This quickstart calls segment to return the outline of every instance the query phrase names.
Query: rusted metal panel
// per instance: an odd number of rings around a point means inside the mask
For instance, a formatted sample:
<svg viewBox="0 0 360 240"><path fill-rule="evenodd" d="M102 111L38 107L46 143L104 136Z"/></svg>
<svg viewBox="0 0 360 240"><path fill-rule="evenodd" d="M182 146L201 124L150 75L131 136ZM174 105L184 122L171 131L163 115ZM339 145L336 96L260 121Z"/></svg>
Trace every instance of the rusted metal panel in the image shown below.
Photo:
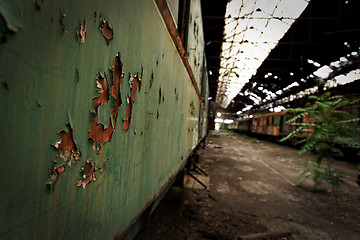
<svg viewBox="0 0 360 240"><path fill-rule="evenodd" d="M195 84L200 73L193 72L175 46L156 2L138 0L134 1L76 1L2 0L0 4L0 11L2 28L0 48L0 98L1 102L0 143L2 169L0 173L0 226L0 239L108 239L122 233L158 194L183 165L187 157L199 140L199 117L206 119L206 112L199 107L207 104L206 87ZM199 89L205 89L203 97Z"/></svg>

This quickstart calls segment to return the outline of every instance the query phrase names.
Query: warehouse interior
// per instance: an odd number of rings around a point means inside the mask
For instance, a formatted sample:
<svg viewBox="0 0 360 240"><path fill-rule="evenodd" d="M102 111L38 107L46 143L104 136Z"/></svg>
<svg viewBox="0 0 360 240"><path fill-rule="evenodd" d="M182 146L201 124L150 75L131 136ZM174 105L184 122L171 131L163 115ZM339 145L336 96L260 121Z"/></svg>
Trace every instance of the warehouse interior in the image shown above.
<svg viewBox="0 0 360 240"><path fill-rule="evenodd" d="M235 96L224 104L224 89L228 87L229 79L220 82L221 60L227 56L222 56L222 43L232 41L224 37L225 22L230 22L230 19L235 19L231 15L225 16L227 1L202 1L207 62L209 71L210 99L226 113L235 115L245 114L249 115L259 111L274 111L274 108L283 109L287 107L303 106L306 101L303 96L313 93L315 88L322 92L336 85L337 87L331 90L337 94L355 94L359 92L359 82L354 80L359 79L359 15L357 10L360 6L358 1L330 0L306 1L308 5L268 55L250 78ZM226 75L238 74L235 68L241 65L237 64L227 70ZM251 44L257 45L260 41L252 42L243 37L241 44L245 46ZM276 19L280 22L286 18L279 16L271 16L265 20ZM250 22L244 28L254 31L254 23ZM248 21L252 19L251 15L243 15L242 20ZM252 11L261 13L261 9L254 5ZM342 81L349 72L349 81ZM246 6L248 1L243 1ZM336 79L337 83L331 83ZM325 73L320 72L325 69Z"/></svg>
<svg viewBox="0 0 360 240"><path fill-rule="evenodd" d="M360 234L359 176L360 141L352 141L349 155L337 155L339 161L331 162L321 176L326 183L318 192L312 187L313 179L299 167L312 170L314 165L312 150L298 154L299 147L294 140L279 145L278 140L299 126L309 131L297 139L310 138L314 122L308 121L306 114L298 118L294 129L286 121L292 116L283 109L303 106L309 101L307 96L330 92L334 95L342 95L353 101L347 117L360 117L360 0L105 0L101 1L77 0L0 0L0 150L2 167L0 171L0 239L126 239L149 240L266 239L289 240L357 239ZM325 145L328 150L338 153L339 142L349 142L350 136L360 136L355 128L360 122L356 119L337 121L337 128L349 135ZM299 173L305 180L298 184ZM342 115L334 107L335 116ZM330 187L340 183L340 188ZM325 138L331 134L319 134Z"/></svg>
<svg viewBox="0 0 360 240"><path fill-rule="evenodd" d="M177 239L308 239L350 239L357 234L357 213L358 186L356 182L359 156L346 157L333 165L348 170L349 176L341 191L336 194L336 210L329 203L332 190L322 194L309 193L305 183L299 191L286 187L295 185L297 171L292 172L295 162L301 165L297 149L268 142L269 138L260 134L244 135L244 130L233 128L232 123L252 118L256 115L275 116L270 114L290 108L302 107L309 101L308 96L330 92L334 95L342 95L351 99L358 98L360 91L360 2L348 0L322 0L300 1L303 8L296 17L282 16L276 15L276 10L284 1L268 1L276 9L266 10L266 6L257 5L258 1L230 1L209 0L202 2L202 11L209 84L209 130L204 149L199 150L198 174L185 189L172 188L152 217L148 228L139 234L137 240L145 240L154 238L165 239L171 236ZM272 20L279 23L290 19L294 21L275 44L261 39ZM251 55L248 45L265 50L262 61L250 61L257 55ZM255 64L256 69L244 82L241 75ZM236 10L229 14L227 9L232 3L236 3ZM261 33L251 38L246 31L256 31ZM262 45L274 44L270 51ZM240 31L235 30L245 21ZM309 201L302 199L309 197L314 201ZM226 30L227 25L231 26L230 31ZM297 1L286 1L293 4ZM207 172L206 177L201 169ZM251 63L243 64L247 60Z"/></svg>

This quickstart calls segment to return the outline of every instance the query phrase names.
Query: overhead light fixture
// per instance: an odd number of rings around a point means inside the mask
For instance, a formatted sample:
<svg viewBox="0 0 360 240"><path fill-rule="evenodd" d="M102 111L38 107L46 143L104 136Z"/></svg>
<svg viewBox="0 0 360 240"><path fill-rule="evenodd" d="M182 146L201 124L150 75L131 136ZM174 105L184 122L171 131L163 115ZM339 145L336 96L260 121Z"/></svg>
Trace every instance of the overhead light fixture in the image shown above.
<svg viewBox="0 0 360 240"><path fill-rule="evenodd" d="M224 122L226 124L230 124L234 122L234 120L230 119L225 119Z"/></svg>
<svg viewBox="0 0 360 240"><path fill-rule="evenodd" d="M215 118L214 121L216 123L223 123L224 122L223 119L219 118Z"/></svg>

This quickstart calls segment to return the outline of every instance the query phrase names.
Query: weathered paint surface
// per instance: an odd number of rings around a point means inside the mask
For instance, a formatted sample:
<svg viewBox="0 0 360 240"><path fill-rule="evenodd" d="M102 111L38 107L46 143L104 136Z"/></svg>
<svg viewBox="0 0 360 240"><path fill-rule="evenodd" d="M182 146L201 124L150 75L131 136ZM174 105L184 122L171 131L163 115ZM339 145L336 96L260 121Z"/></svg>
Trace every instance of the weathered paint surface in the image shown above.
<svg viewBox="0 0 360 240"><path fill-rule="evenodd" d="M111 239L122 233L149 202L156 198L171 176L175 174L198 142L205 134L204 127L206 114L183 61L170 36L155 2L138 0L132 1L116 1L56 0L52 1L4 0L0 2L1 27L0 56L0 92L1 110L0 131L1 167L0 174L0 239ZM207 81L202 68L196 68L193 72L197 84L206 105ZM70 166L62 157L60 149L74 152L76 159ZM197 39L196 50L202 53L204 43ZM56 179L52 184L47 184L52 173L57 174ZM191 14L200 16L199 8L194 7ZM138 78L131 82L130 73Z"/></svg>

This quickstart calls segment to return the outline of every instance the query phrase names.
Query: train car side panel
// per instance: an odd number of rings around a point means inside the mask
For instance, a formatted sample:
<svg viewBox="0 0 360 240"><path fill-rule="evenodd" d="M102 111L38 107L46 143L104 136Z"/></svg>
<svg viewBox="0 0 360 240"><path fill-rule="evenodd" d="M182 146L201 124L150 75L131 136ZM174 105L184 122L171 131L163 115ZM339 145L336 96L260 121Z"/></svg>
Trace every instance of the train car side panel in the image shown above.
<svg viewBox="0 0 360 240"><path fill-rule="evenodd" d="M199 118L202 104L195 87L206 90L205 81L195 80L195 85L165 24L167 20L163 18L155 1L90 1L80 0L36 1L18 0L0 2L0 13L8 28L4 34L6 41L0 42L1 90L1 136L0 145L3 167L0 173L1 204L0 238L9 239L111 239L122 234L162 191L181 168L199 140ZM195 77L203 75L204 67L193 72ZM196 51L203 51L203 43L199 38Z"/></svg>

